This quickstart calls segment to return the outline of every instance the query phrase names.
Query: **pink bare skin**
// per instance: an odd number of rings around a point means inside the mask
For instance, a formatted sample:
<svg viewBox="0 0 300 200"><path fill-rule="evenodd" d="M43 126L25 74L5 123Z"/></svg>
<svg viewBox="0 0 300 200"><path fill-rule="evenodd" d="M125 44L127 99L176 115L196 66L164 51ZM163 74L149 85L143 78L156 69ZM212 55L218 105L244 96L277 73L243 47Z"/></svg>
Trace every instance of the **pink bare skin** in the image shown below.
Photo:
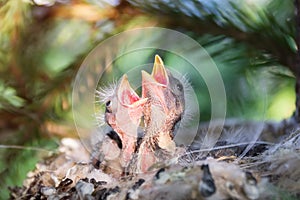
<svg viewBox="0 0 300 200"><path fill-rule="evenodd" d="M121 139L122 144L122 148L119 160L122 167L125 168L127 167L136 149L137 133L141 118L143 114L143 109L145 102L146 104L147 99L139 97L131 87L125 74L121 79L119 84L116 89L114 95L111 99L110 97L110 101L107 105L107 110L105 114L105 119L107 123L111 126Z"/></svg>
<svg viewBox="0 0 300 200"><path fill-rule="evenodd" d="M176 148L172 133L175 123L179 120L184 111L184 98L183 87L179 80L173 77L171 73L165 69L163 62L159 56L156 56L152 73L151 75L144 71L142 71L142 97L148 99L144 107L144 114L145 134L139 149L137 163L137 168L138 172L147 172L150 167L158 161L165 160L164 156L158 156L156 152L160 151L164 152L166 158L174 154Z"/></svg>

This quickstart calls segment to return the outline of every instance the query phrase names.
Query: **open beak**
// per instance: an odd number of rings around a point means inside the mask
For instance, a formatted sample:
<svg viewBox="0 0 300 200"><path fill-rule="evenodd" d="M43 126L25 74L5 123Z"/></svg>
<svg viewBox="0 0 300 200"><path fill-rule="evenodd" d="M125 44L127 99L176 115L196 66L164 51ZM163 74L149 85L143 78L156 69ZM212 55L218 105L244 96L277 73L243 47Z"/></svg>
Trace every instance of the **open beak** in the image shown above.
<svg viewBox="0 0 300 200"><path fill-rule="evenodd" d="M122 77L117 90L117 95L120 102L123 106L128 107L132 107L132 108L136 107L141 106L146 103L147 99L143 98L140 98L137 94L132 88L129 83L127 75L126 74L122 76Z"/></svg>
<svg viewBox="0 0 300 200"><path fill-rule="evenodd" d="M127 115L132 121L132 123L138 124L143 112L143 108L146 102L147 102L147 98L140 98L137 94L132 88L129 83L127 75L123 75L118 86L117 90L117 94L118 100L121 106L120 111L119 113L123 113L122 116L125 119Z"/></svg>
<svg viewBox="0 0 300 200"><path fill-rule="evenodd" d="M154 66L153 67L152 74L151 74L154 79L159 83L163 85L167 86L169 82L169 80L166 69L165 69L162 59L161 60L160 56L156 55L155 58Z"/></svg>
<svg viewBox="0 0 300 200"><path fill-rule="evenodd" d="M138 95L136 93L131 87L129 83L127 75L125 75L127 74L123 75L120 82L118 86L117 93L118 98L121 103L121 104L126 105L130 105L134 103L140 99Z"/></svg>
<svg viewBox="0 0 300 200"><path fill-rule="evenodd" d="M149 98L156 101L153 103L157 103L165 109L166 103L164 92L167 87L169 83L169 80L167 72L161 59L158 55L156 55L154 64L153 69L151 75L148 73L144 71L142 71L142 96L145 97Z"/></svg>

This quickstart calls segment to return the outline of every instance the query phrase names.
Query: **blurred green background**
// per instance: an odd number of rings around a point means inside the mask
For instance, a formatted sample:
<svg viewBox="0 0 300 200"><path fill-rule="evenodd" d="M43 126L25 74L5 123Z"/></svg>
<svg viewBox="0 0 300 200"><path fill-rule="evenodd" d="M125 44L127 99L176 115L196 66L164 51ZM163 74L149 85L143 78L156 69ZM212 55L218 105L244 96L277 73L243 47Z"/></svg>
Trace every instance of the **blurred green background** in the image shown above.
<svg viewBox="0 0 300 200"><path fill-rule="evenodd" d="M0 157L0 199L8 198L7 186L21 185L28 171L33 169L40 157L56 150L61 137L76 137L76 132L72 117L72 85L78 69L86 56L97 44L115 34L132 28L155 26L170 28L188 35L200 43L213 59L221 73L225 86L227 98L227 117L254 120L281 120L291 116L295 108L294 78L296 49L295 37L294 2L290 0L209 0L174 1L168 0L131 0L127 1L109 0L31 0L0 0ZM205 83L190 71L189 79L196 92L200 104L201 121L210 120L210 99ZM124 59L121 64L117 63L113 71L107 71L104 80L110 82L128 69L122 69L121 65L130 66L130 59ZM171 66L175 58L162 52L162 56L167 65ZM148 63L154 60L152 56L138 57ZM143 38L142 43L151 43L151 38ZM149 55L156 53L151 51Z"/></svg>

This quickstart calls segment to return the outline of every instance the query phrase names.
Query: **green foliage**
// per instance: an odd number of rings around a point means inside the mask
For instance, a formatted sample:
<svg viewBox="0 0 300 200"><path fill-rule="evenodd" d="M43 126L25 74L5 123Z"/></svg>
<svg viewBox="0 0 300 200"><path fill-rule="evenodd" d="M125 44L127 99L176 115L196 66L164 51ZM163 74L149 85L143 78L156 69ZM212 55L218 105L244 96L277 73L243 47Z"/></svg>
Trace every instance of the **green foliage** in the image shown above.
<svg viewBox="0 0 300 200"><path fill-rule="evenodd" d="M23 3L22 0L10 0L8 1L2 0L0 6L0 14L1 18L0 23L0 28L1 26L0 33L1 37L0 38L0 72L7 68L8 63L11 58L12 60L13 43L17 43L18 36L25 26L28 19L28 13L29 9L28 4Z"/></svg>
<svg viewBox="0 0 300 200"><path fill-rule="evenodd" d="M90 24L77 20L62 20L54 22L54 23L49 31L44 35L43 39L42 64L46 67L42 70L44 70L51 74L51 75L55 75L61 72L69 66L75 61L77 56L82 54L86 52L90 49L91 43L91 28ZM42 41L38 42L41 44Z"/></svg>
<svg viewBox="0 0 300 200"><path fill-rule="evenodd" d="M173 26L186 27L191 30L201 34L210 33L214 35L225 35L233 38L257 49L265 50L281 62L280 63L292 68L289 59L295 56L295 36L293 1L291 0L284 1L279 0L269 1L250 1L228 0L220 1L216 0L208 1L204 0L196 1L172 1L168 0L158 1L149 1L145 0L141 1L129 0L132 4L146 10L151 13L155 13L167 18L171 16L170 22ZM171 19L175 15L176 21Z"/></svg>
<svg viewBox="0 0 300 200"><path fill-rule="evenodd" d="M15 108L19 108L23 106L25 102L25 100L18 96L17 96L15 88L7 86L0 80L0 110L3 109L9 110L10 109Z"/></svg>

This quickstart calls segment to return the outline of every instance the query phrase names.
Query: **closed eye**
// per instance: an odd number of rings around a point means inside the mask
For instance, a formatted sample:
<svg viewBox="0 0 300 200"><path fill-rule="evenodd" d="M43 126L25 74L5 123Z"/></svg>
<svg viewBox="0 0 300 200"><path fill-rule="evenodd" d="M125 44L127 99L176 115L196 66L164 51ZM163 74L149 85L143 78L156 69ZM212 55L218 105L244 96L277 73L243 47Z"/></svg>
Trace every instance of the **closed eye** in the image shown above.
<svg viewBox="0 0 300 200"><path fill-rule="evenodd" d="M106 107L105 112L108 113L112 113L111 103L110 99L109 101L107 101L105 105L106 105Z"/></svg>
<svg viewBox="0 0 300 200"><path fill-rule="evenodd" d="M176 86L177 90L181 92L182 92L183 88L182 84L178 83Z"/></svg>

